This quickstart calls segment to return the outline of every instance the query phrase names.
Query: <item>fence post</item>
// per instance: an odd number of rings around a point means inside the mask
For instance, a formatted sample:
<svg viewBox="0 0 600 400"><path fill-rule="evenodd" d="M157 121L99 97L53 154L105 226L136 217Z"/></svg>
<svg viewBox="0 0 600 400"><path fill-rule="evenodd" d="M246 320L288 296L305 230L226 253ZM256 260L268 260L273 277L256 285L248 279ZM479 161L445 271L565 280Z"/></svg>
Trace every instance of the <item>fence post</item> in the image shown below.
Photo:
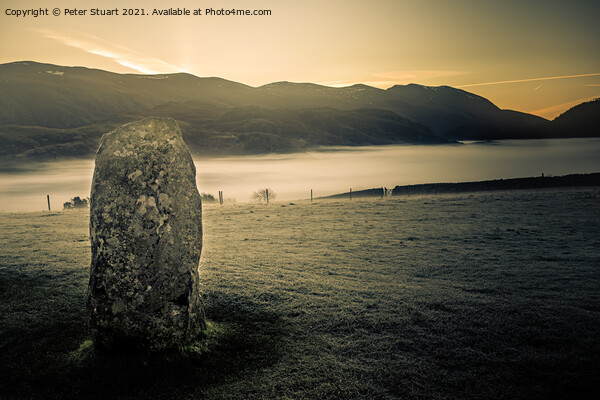
<svg viewBox="0 0 600 400"><path fill-rule="evenodd" d="M47 197L48 209L50 212L51 210L50 201L50 197L48 193Z"/></svg>
<svg viewBox="0 0 600 400"><path fill-rule="evenodd" d="M352 200L352 188L350 188L349 195L350 200Z"/></svg>
<svg viewBox="0 0 600 400"><path fill-rule="evenodd" d="M311 188L310 195L311 203L313 200L313 191Z"/></svg>
<svg viewBox="0 0 600 400"><path fill-rule="evenodd" d="M266 195L266 202L268 205L269 201L269 196L268 189L265 189Z"/></svg>

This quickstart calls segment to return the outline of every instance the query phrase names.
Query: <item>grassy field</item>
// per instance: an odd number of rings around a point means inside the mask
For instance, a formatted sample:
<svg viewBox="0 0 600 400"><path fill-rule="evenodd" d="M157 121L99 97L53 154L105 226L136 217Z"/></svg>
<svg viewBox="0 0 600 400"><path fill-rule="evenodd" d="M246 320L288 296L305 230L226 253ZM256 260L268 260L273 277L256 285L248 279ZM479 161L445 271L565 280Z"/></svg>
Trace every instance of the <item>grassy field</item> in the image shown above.
<svg viewBox="0 0 600 400"><path fill-rule="evenodd" d="M85 303L90 256L87 213L83 211L0 214L0 398L239 399L435 399L596 398L600 386L600 188L544 190L291 203L211 205L204 208L205 240L200 266L207 315L212 324L208 339L179 355L94 355L86 328Z"/></svg>

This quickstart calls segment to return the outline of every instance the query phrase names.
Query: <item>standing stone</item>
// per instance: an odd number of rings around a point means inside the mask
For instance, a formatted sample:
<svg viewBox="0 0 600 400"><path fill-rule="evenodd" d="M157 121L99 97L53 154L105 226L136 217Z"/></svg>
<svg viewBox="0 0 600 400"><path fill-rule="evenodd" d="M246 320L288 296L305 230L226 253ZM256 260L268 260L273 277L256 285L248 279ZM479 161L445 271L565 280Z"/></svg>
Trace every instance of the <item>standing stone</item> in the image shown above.
<svg viewBox="0 0 600 400"><path fill-rule="evenodd" d="M197 338L205 327L205 318L199 288L198 266L202 247L202 230L201 199L195 183L196 172L190 153L174 120L169 118L148 118L124 125L103 136L96 157L90 202L90 231L92 254L88 299L91 333L97 346L107 348L124 345L150 350L159 350L180 346Z"/></svg>

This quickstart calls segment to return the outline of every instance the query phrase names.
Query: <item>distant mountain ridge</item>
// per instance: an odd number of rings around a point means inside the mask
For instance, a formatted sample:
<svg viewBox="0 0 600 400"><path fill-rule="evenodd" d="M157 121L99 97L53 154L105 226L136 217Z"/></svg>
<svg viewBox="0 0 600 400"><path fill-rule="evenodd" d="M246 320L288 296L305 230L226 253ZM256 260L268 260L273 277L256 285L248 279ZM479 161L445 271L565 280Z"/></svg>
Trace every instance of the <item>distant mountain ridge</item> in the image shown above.
<svg viewBox="0 0 600 400"><path fill-rule="evenodd" d="M571 137L576 131L572 120L563 117L558 124L530 114L500 109L483 97L447 86L430 87L413 84L397 85L385 90L359 84L341 88L333 88L310 83L277 82L255 87L219 78L203 78L184 73L155 75L121 74L81 67L69 67L27 61L0 64L0 157L47 158L94 155L101 135L121 124L147 116L170 116L178 121L186 142L195 154L218 155L251 154L302 151L316 146L339 145L422 144L452 143L461 140L489 140L515 138ZM593 113L585 113L586 118L593 118Z"/></svg>
<svg viewBox="0 0 600 400"><path fill-rule="evenodd" d="M600 97L596 99L582 103L564 112L553 121L553 128L556 133L561 134L575 134L582 137L598 137L600 130Z"/></svg>

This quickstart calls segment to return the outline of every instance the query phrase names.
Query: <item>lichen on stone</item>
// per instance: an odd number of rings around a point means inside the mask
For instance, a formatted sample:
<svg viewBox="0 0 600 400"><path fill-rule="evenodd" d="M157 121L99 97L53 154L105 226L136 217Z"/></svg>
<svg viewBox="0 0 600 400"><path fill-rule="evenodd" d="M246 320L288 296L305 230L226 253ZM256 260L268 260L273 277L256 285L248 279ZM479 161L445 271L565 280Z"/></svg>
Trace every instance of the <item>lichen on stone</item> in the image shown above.
<svg viewBox="0 0 600 400"><path fill-rule="evenodd" d="M188 149L174 120L162 118L148 118L121 127L103 136L97 153L90 202L90 234L92 249L88 302L91 332L95 343L101 347L109 347L121 341L152 350L159 350L184 345L195 340L206 326L198 281L198 266L202 245L202 223L201 202L195 181L195 167Z"/></svg>

